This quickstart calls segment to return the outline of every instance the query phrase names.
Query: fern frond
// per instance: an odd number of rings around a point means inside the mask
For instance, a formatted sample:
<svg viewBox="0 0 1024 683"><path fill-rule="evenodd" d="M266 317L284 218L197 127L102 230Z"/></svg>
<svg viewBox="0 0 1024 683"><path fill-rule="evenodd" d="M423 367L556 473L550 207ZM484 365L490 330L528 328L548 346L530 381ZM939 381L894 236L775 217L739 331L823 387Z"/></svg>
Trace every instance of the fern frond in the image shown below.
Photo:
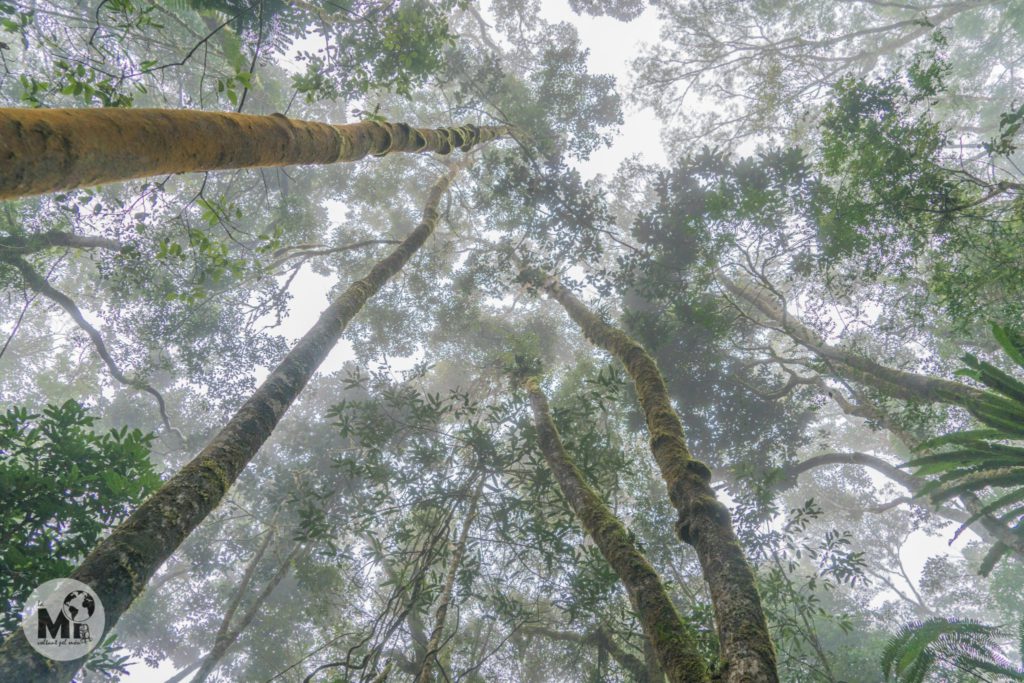
<svg viewBox="0 0 1024 683"><path fill-rule="evenodd" d="M1014 681L1024 680L1024 671L1005 658L1000 652L995 639L1000 634L997 628L972 620L949 619L940 617L922 621L910 622L899 629L883 650L880 662L886 680L894 680L900 683L922 683L937 667L954 668L974 674L986 673L999 675Z"/></svg>

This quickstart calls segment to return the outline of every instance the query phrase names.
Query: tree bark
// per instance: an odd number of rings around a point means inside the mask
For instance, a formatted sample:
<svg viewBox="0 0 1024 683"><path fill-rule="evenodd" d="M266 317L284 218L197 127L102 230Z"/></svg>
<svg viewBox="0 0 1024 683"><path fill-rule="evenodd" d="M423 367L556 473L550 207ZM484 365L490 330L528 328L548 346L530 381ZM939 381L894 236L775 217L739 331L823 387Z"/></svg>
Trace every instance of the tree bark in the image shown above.
<svg viewBox="0 0 1024 683"><path fill-rule="evenodd" d="M985 392L955 381L893 369L864 356L828 344L813 330L791 315L775 300L754 285L741 286L719 271L715 276L728 292L746 302L792 339L828 363L837 376L869 386L886 395L896 399L926 403L943 403L960 406L970 411L984 398ZM991 537L1008 548L1020 557L1024 559L1024 536L1021 531L1011 528L990 515L984 515L976 521ZM877 420L902 440L908 448L913 449L922 441L894 424L882 410L874 406L856 409L843 400L839 403L844 411ZM968 512L975 515L984 505L972 491L957 496Z"/></svg>
<svg viewBox="0 0 1024 683"><path fill-rule="evenodd" d="M537 271L521 273L522 279L542 287L561 304L591 342L612 354L624 365L633 382L651 434L650 445L654 459L668 488L669 499L678 512L677 531L679 538L696 549L711 596L725 672L722 679L725 683L775 683L778 679L774 650L752 572L732 528L728 510L718 499L710 483L711 473L707 466L693 458L687 448L681 422L672 406L664 380L654 360L641 345L620 330L602 320L556 280Z"/></svg>
<svg viewBox="0 0 1024 683"><path fill-rule="evenodd" d="M158 175L238 168L330 163L359 160L369 155L380 156L395 152L432 152L447 154L457 147L467 152L474 145L507 135L507 127L482 127L414 128L406 124L371 121L337 125L288 119L279 113L267 116L169 109L40 109L0 108L0 200Z"/></svg>
<svg viewBox="0 0 1024 683"><path fill-rule="evenodd" d="M433 232L439 217L438 205L458 169L453 168L434 184L429 193L420 224L391 254L377 263L365 277L351 284L321 315L319 319L207 446L93 549L71 576L93 588L104 605L106 620L104 632L109 632L159 567L217 505L340 338L346 326L368 300L396 274ZM84 661L58 662L42 657L32 649L20 628L0 647L0 681L69 681Z"/></svg>
<svg viewBox="0 0 1024 683"><path fill-rule="evenodd" d="M916 493L924 485L924 481L876 456L859 452L835 452L816 455L806 460L788 465L782 469L784 480L783 488L788 488L796 483L796 479L800 474L819 467L838 464L850 464L864 466L875 470L904 487L912 493Z"/></svg>
<svg viewBox="0 0 1024 683"><path fill-rule="evenodd" d="M456 577L465 553L470 529L477 515L479 501L485 478L482 473L473 494L447 569L445 581L434 616L434 623L416 679L414 683L431 683L433 663L441 649L443 635L449 607L453 593Z"/></svg>
<svg viewBox="0 0 1024 683"><path fill-rule="evenodd" d="M927 481L916 477L905 470L901 469L879 457L859 452L836 452L816 455L806 460L783 467L781 473L783 478L777 487L782 490L796 486L798 475L823 466L848 464L871 468L907 489L915 497ZM915 504L924 507L934 514L944 517L952 521L962 524L969 519L969 515L961 510L931 504L928 499L902 498L891 504L887 503L883 509L873 508L868 511L881 512L889 507L903 503ZM983 526L974 530L988 543L994 540Z"/></svg>
<svg viewBox="0 0 1024 683"><path fill-rule="evenodd" d="M626 590L646 636L656 651L663 670L671 683L698 683L710 680L706 664L697 649L695 636L683 622L667 593L657 573L630 538L628 531L586 482L581 473L565 451L550 413L546 398L536 378L527 378L524 384L529 396L540 448L554 477L587 534L592 538L603 556L619 577Z"/></svg>
<svg viewBox="0 0 1024 683"><path fill-rule="evenodd" d="M649 639L645 638L643 643L644 649L644 675L637 677L639 683L665 683L665 676L656 652L653 647Z"/></svg>
<svg viewBox="0 0 1024 683"><path fill-rule="evenodd" d="M118 252L124 249L125 245L116 240L99 236L79 235L58 230L52 230L41 233L25 235L11 235L0 237L0 259L3 255L22 256L49 248L61 247L83 249L103 249Z"/></svg>
<svg viewBox="0 0 1024 683"><path fill-rule="evenodd" d="M716 278L729 293L743 300L780 328L786 335L824 360L833 364L841 374L851 380L871 386L891 397L904 400L949 403L966 407L983 396L983 392L963 384L935 377L889 368L869 358L829 344L816 332L786 312L782 305L755 285L740 285L719 271Z"/></svg>

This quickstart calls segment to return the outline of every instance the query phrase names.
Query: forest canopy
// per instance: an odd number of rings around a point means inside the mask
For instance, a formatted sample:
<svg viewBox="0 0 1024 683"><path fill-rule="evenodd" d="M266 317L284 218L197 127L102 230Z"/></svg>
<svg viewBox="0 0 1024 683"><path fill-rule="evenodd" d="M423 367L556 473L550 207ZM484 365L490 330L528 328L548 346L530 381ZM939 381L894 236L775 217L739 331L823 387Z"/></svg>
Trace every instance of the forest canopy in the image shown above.
<svg viewBox="0 0 1024 683"><path fill-rule="evenodd" d="M825 683L1024 682L1024 0L901 1L855 0L437 0L0 0L0 681L588 682ZM60 578L84 587L43 598L40 587Z"/></svg>

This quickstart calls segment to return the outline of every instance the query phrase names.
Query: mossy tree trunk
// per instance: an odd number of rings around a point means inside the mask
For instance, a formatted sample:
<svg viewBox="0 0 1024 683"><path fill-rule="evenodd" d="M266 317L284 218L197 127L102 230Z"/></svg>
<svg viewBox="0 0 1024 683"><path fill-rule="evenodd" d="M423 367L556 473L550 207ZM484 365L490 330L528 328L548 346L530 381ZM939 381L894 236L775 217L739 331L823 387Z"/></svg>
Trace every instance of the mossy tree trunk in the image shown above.
<svg viewBox="0 0 1024 683"><path fill-rule="evenodd" d="M133 600L141 594L151 576L219 502L268 437L324 359L339 340L343 330L364 305L391 277L395 276L432 233L438 221L440 200L458 171L454 167L431 187L420 223L392 253L374 265L369 274L351 285L323 311L319 319L207 446L89 553L70 577L88 584L102 600L106 616L105 632L109 632ZM69 681L84 661L56 662L35 653L19 628L0 648L0 681Z"/></svg>
<svg viewBox="0 0 1024 683"><path fill-rule="evenodd" d="M268 116L169 109L38 109L0 108L0 200L150 176L223 169L345 162L397 152L434 152L445 155L457 148L466 151L477 144L507 135L507 127L469 126L438 128L415 128L403 123L368 121L341 125L293 120L277 113Z"/></svg>
<svg viewBox="0 0 1024 683"><path fill-rule="evenodd" d="M531 405L540 448L554 477L587 534L592 538L603 556L619 577L629 596L632 605L670 683L697 683L710 680L706 664L697 649L695 636L678 614L657 573L632 541L626 529L584 479L582 474L565 451L550 413L546 398L536 378L527 378L524 383Z"/></svg>
<svg viewBox="0 0 1024 683"><path fill-rule="evenodd" d="M640 344L590 311L580 300L557 281L538 271L523 271L521 279L543 288L561 304L591 342L612 354L624 365L633 382L648 425L651 451L667 487L670 500L678 513L677 536L696 550L711 596L724 668L722 680L728 683L776 683L778 679L775 654L753 575L733 530L728 510L718 499L710 483L711 473L707 466L691 457L686 444L681 422L671 403L665 382L654 360Z"/></svg>
<svg viewBox="0 0 1024 683"><path fill-rule="evenodd" d="M22 236L14 235L8 235L0 239L0 258L24 256L50 248L102 249L117 252L123 250L125 245L116 240L99 236L79 235L57 230L51 230L46 232Z"/></svg>

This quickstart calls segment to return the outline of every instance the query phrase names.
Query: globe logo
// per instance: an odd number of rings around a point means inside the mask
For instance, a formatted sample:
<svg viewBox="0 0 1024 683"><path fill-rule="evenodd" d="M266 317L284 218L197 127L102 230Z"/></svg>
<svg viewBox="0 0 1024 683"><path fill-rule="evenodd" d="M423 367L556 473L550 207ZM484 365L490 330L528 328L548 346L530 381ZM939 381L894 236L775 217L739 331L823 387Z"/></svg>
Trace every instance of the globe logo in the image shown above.
<svg viewBox="0 0 1024 683"><path fill-rule="evenodd" d="M68 661L83 657L93 650L102 639L105 626L105 614L102 602L90 586L74 579L65 578L47 581L36 588L25 603L23 610L22 631L29 644L39 653L53 660Z"/></svg>
<svg viewBox="0 0 1024 683"><path fill-rule="evenodd" d="M77 623L81 623L89 620L95 612L95 602L90 594L81 590L75 590L66 597L63 603L62 612L71 621Z"/></svg>

